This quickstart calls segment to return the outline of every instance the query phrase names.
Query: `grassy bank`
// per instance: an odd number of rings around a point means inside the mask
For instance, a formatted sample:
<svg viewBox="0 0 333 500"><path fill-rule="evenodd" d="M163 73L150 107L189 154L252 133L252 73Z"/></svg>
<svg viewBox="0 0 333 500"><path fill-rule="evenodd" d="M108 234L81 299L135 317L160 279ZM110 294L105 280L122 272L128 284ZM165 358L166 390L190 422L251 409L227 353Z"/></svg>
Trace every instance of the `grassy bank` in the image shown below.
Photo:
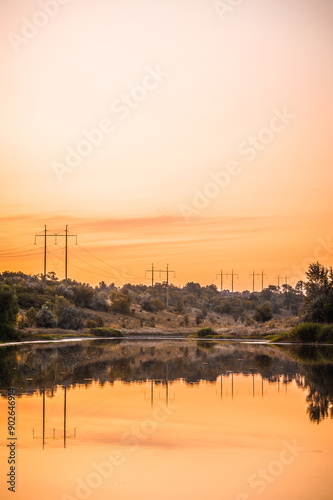
<svg viewBox="0 0 333 500"><path fill-rule="evenodd" d="M330 344L333 343L333 325L324 324L318 323L303 323L296 326L289 332L285 332L272 336L266 337L273 342L280 342L307 343L326 343Z"/></svg>

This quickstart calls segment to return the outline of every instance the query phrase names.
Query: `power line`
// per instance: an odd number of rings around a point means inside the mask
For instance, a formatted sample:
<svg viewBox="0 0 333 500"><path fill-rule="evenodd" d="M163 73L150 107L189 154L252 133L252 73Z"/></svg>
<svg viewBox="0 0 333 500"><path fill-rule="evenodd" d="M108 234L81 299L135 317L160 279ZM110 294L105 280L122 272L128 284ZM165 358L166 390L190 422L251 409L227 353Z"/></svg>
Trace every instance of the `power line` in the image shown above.
<svg viewBox="0 0 333 500"><path fill-rule="evenodd" d="M126 274L130 277L134 277L136 279L143 279L143 277L139 277L130 273L128 273L117 268L113 266L112 266L105 261L101 259L95 255L90 252L80 245L78 245L79 247L80 248L90 255L104 264L114 270L118 271L121 275Z"/></svg>
<svg viewBox="0 0 333 500"><path fill-rule="evenodd" d="M85 264L95 268L96 269L103 272L103 273L108 275L108 277L114 278L118 278L117 276L111 275L112 274L94 265L87 262L80 258L81 257L76 256L70 252L69 253L70 255L79 260Z"/></svg>
<svg viewBox="0 0 333 500"><path fill-rule="evenodd" d="M26 245L18 247L17 247L6 249L0 250L0 253L7 252L11 252L15 250L18 250L23 248L27 248L33 246L32 244L28 244L30 245Z"/></svg>

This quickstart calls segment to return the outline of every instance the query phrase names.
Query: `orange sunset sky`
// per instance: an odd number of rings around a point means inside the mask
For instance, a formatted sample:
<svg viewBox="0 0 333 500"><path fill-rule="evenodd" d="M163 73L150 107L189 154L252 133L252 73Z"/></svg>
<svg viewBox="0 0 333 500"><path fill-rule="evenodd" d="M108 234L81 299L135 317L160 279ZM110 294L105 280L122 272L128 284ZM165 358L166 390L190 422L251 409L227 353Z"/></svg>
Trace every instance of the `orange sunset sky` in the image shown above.
<svg viewBox="0 0 333 500"><path fill-rule="evenodd" d="M144 277L152 262L159 270L168 264L176 273L175 285L192 281L220 285L215 273L237 271L236 290L251 289L251 270L267 273L266 284L277 283L276 275L287 274L292 285L302 278L309 262L316 260L331 266L333 250L332 218L333 4L330 0L249 0L240 1L176 0L2 0L0 7L0 52L2 75L0 81L0 152L1 176L0 271L43 272L42 237L34 247L34 235L42 232L46 223L50 233L63 232L67 223L71 232L78 235L79 246L71 239L68 276L85 282L148 283ZM50 237L47 270L64 277L64 238L58 240L58 247Z"/></svg>

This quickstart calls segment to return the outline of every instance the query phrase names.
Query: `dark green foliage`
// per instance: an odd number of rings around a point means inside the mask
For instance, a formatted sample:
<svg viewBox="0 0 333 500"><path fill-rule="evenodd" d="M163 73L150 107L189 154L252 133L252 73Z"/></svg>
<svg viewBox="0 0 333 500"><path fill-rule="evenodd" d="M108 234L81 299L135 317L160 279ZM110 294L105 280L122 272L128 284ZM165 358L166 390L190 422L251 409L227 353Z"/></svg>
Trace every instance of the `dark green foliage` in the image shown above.
<svg viewBox="0 0 333 500"><path fill-rule="evenodd" d="M31 307L26 313L26 319L27 325L31 327L34 326L35 326L36 322L37 315L36 311L34 307Z"/></svg>
<svg viewBox="0 0 333 500"><path fill-rule="evenodd" d="M37 313L36 322L36 326L42 328L52 328L56 327L56 321L55 317L51 311L46 307L44 307Z"/></svg>
<svg viewBox="0 0 333 500"><path fill-rule="evenodd" d="M20 308L24 309L28 309L32 307L36 308L37 309L41 308L45 301L45 297L41 295L35 293L33 292L23 291L19 293L18 294L18 304Z"/></svg>
<svg viewBox="0 0 333 500"><path fill-rule="evenodd" d="M202 312L200 310L199 314L198 312L195 319L197 326L198 326L203 322L204 318L204 316Z"/></svg>
<svg viewBox="0 0 333 500"><path fill-rule="evenodd" d="M18 306L17 299L13 291L8 287L3 287L0 291L0 325L14 325L16 322L17 315L19 311Z"/></svg>
<svg viewBox="0 0 333 500"><path fill-rule="evenodd" d="M112 292L111 295L112 304L111 305L111 310L122 314L130 314L131 297L130 297L128 289L124 289L120 292Z"/></svg>
<svg viewBox="0 0 333 500"><path fill-rule="evenodd" d="M13 342L18 341L22 338L21 337L20 333L11 325L5 324L0 324L0 342Z"/></svg>
<svg viewBox="0 0 333 500"><path fill-rule="evenodd" d="M82 284L77 285L79 286L73 287L72 286L73 294L73 299L75 306L83 308L90 308L92 305L93 298L94 296L94 292L92 288L88 285Z"/></svg>
<svg viewBox="0 0 333 500"><path fill-rule="evenodd" d="M272 312L270 306L267 304L262 304L258 306L257 305L254 316L255 321L260 322L265 322L269 321L272 317Z"/></svg>
<svg viewBox="0 0 333 500"><path fill-rule="evenodd" d="M93 334L98 337L124 337L124 334L120 331L116 329L112 328L104 328L100 327L102 328L91 328L90 331Z"/></svg>
<svg viewBox="0 0 333 500"><path fill-rule="evenodd" d="M206 337L216 335L216 334L215 330L209 327L206 327L199 330L198 329L197 336L200 337Z"/></svg>
<svg viewBox="0 0 333 500"><path fill-rule="evenodd" d="M309 322L328 323L333 323L333 273L332 268L328 269L317 262L310 265L306 274L307 280L305 284L306 295L305 296L303 309L302 311L304 320Z"/></svg>
<svg viewBox="0 0 333 500"><path fill-rule="evenodd" d="M58 327L63 329L76 330L83 328L84 324L82 317L82 315L79 310L72 306L68 308L63 308L58 318Z"/></svg>
<svg viewBox="0 0 333 500"><path fill-rule="evenodd" d="M309 343L326 342L333 343L333 325L326 325L319 323L304 323L297 326L292 330L291 335L292 339L304 343Z"/></svg>

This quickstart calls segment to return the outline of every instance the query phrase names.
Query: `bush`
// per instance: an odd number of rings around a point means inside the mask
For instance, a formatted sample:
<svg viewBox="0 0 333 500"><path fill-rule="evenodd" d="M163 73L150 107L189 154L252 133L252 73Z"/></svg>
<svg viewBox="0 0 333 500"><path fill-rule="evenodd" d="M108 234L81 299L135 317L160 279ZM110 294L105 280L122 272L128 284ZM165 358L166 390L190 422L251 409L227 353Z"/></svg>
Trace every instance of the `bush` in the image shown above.
<svg viewBox="0 0 333 500"><path fill-rule="evenodd" d="M36 311L34 307L31 307L26 313L26 321L29 327L35 326L36 322L37 315Z"/></svg>
<svg viewBox="0 0 333 500"><path fill-rule="evenodd" d="M45 297L41 296L43 295L38 295L34 293L28 292L22 292L18 294L18 304L20 308L24 309L28 309L32 307L36 309L40 309L45 301Z"/></svg>
<svg viewBox="0 0 333 500"><path fill-rule="evenodd" d="M257 307L253 317L255 321L263 323L264 322L269 321L273 317L271 309L269 305L267 304L262 304L258 306Z"/></svg>
<svg viewBox="0 0 333 500"><path fill-rule="evenodd" d="M84 324L81 313L74 307L72 306L68 308L63 308L58 319L58 327L62 329L74 330L78 330L83 328Z"/></svg>
<svg viewBox="0 0 333 500"><path fill-rule="evenodd" d="M104 328L100 327L102 328L92 328L91 327L90 332L96 336L101 337L124 337L124 334L120 331L113 328Z"/></svg>
<svg viewBox="0 0 333 500"><path fill-rule="evenodd" d="M1 325L0 326L0 342L12 342L19 341L21 338L20 333L11 325L7 325L3 324Z"/></svg>
<svg viewBox="0 0 333 500"><path fill-rule="evenodd" d="M91 308L96 311L103 312L107 312L109 309L109 305L105 297L101 294L98 294L93 298Z"/></svg>
<svg viewBox="0 0 333 500"><path fill-rule="evenodd" d="M102 327L104 326L104 319L97 315L94 315L94 316L87 319L85 325L87 328Z"/></svg>
<svg viewBox="0 0 333 500"><path fill-rule="evenodd" d="M18 307L17 298L12 290L6 287L0 290L0 325L12 325L16 324L16 321L19 310Z"/></svg>
<svg viewBox="0 0 333 500"><path fill-rule="evenodd" d="M112 304L111 305L111 310L122 314L130 314L130 312L131 298L127 289L122 290L124 291L118 292L112 292L111 295Z"/></svg>
<svg viewBox="0 0 333 500"><path fill-rule="evenodd" d="M199 312L196 316L195 320L198 327L201 323L202 323L204 319L204 314L203 316L202 312Z"/></svg>
<svg viewBox="0 0 333 500"><path fill-rule="evenodd" d="M145 297L141 302L140 304L142 309L148 312L155 313L157 309L153 301L150 297Z"/></svg>
<svg viewBox="0 0 333 500"><path fill-rule="evenodd" d="M77 286L72 288L73 294L73 300L76 307L89 308L91 307L94 294L93 289L88 285L81 284Z"/></svg>
<svg viewBox="0 0 333 500"><path fill-rule="evenodd" d="M72 305L69 300L64 297L65 296L60 296L56 295L55 300L54 306L53 307L53 311L58 320L64 310L70 308Z"/></svg>
<svg viewBox="0 0 333 500"><path fill-rule="evenodd" d="M304 343L329 342L333 342L333 325L326 325L319 323L303 323L293 328L291 335L292 339Z"/></svg>
<svg viewBox="0 0 333 500"><path fill-rule="evenodd" d="M43 306L43 307L37 314L36 321L36 325L37 327L46 328L52 328L56 327L56 320L53 314L47 307Z"/></svg>
<svg viewBox="0 0 333 500"><path fill-rule="evenodd" d="M215 330L210 327L206 327L199 330L198 329L197 336L200 337L205 337L209 336L216 335L216 334Z"/></svg>

